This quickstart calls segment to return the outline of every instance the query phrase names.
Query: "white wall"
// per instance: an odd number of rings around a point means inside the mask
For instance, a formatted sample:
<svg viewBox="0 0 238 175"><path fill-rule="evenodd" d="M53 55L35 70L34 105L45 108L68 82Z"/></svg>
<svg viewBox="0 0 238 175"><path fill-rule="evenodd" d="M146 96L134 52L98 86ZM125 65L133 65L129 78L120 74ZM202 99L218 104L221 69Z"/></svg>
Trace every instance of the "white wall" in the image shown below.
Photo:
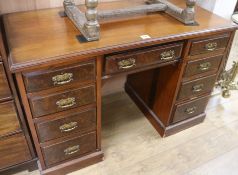
<svg viewBox="0 0 238 175"><path fill-rule="evenodd" d="M230 19L232 14L233 14L233 13L237 0L216 0L215 8L214 8L213 12L218 15L228 19Z"/></svg>
<svg viewBox="0 0 238 175"><path fill-rule="evenodd" d="M204 8L210 11L213 11L215 7L216 1L217 0L197 0L198 5L199 5Z"/></svg>
<svg viewBox="0 0 238 175"><path fill-rule="evenodd" d="M235 7L237 0L198 0L198 4L204 8L218 15L227 19L230 19Z"/></svg>

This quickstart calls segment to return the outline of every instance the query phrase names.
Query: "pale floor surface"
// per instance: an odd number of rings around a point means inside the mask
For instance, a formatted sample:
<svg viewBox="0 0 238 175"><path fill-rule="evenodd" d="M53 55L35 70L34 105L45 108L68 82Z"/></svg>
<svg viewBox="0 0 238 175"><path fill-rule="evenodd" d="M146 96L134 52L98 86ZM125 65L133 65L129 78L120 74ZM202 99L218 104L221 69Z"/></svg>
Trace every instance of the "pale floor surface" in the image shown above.
<svg viewBox="0 0 238 175"><path fill-rule="evenodd" d="M230 99L223 99L218 96L212 97L206 111L207 117L203 123L174 135L166 138L161 138L159 135L131 100L125 93L122 92L108 96L103 99L103 118L102 147L105 154L105 160L99 163L72 173L69 175L238 175L238 97L238 92L234 92ZM38 171L31 172L23 171L15 175L39 175Z"/></svg>

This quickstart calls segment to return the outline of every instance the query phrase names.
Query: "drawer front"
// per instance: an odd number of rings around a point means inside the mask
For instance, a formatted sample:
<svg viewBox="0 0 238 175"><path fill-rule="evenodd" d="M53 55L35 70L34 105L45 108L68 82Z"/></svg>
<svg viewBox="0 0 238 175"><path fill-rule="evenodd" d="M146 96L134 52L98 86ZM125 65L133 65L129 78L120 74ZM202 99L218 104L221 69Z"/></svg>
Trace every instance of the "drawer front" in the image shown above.
<svg viewBox="0 0 238 175"><path fill-rule="evenodd" d="M173 44L165 46L160 46L152 48L142 49L138 51L129 51L125 53L115 55L106 57L105 70L105 74L109 74L114 73L121 72L133 69L144 67L149 65L161 63L174 60L180 58L183 46L183 43L179 43L177 44Z"/></svg>
<svg viewBox="0 0 238 175"><path fill-rule="evenodd" d="M29 160L32 158L30 152L25 138L23 134L17 134L12 136L0 139L0 169L15 165Z"/></svg>
<svg viewBox="0 0 238 175"><path fill-rule="evenodd" d="M192 45L190 51L190 55L195 55L205 53L213 52L220 49L225 49L227 47L229 40L230 37L227 33L226 35L216 36L212 38L199 40L192 42Z"/></svg>
<svg viewBox="0 0 238 175"><path fill-rule="evenodd" d="M176 106L175 109L174 117L173 118L172 123L174 123L185 120L186 119L196 116L203 113L205 110L209 97L210 96L205 96L207 97L200 98L196 100L188 102L188 103L181 104Z"/></svg>
<svg viewBox="0 0 238 175"><path fill-rule="evenodd" d="M44 122L36 124L36 126L40 141L43 142L53 139L65 136L72 133L78 132L83 133L93 131L96 129L96 110L94 109L89 111L84 112L80 112L71 114L69 114L63 118L56 119L51 121Z"/></svg>
<svg viewBox="0 0 238 175"><path fill-rule="evenodd" d="M0 116L0 136L2 136L10 134L16 131L17 131L21 130L20 125L17 114L14 102L13 101L9 101L11 102L0 103L0 107L1 111Z"/></svg>
<svg viewBox="0 0 238 175"><path fill-rule="evenodd" d="M212 72L216 73L217 72L220 65L221 61L223 57L221 54L220 56L216 56L208 58L201 59L193 61L189 61L186 68L184 75L184 77L188 77L200 74L207 72Z"/></svg>
<svg viewBox="0 0 238 175"><path fill-rule="evenodd" d="M184 83L183 82L178 96L178 100L179 100L192 97L198 95L208 92L212 91L216 78L216 75L212 75L214 76L211 76L199 79L194 80L189 82Z"/></svg>
<svg viewBox="0 0 238 175"><path fill-rule="evenodd" d="M33 117L38 117L58 112L77 107L96 102L95 101L95 86L90 86L78 89L73 89L69 91L63 92L57 92L53 94L49 94L40 96L34 96L29 98L29 100L31 107Z"/></svg>
<svg viewBox="0 0 238 175"><path fill-rule="evenodd" d="M11 93L8 83L6 75L4 70L3 63L0 62L0 100L3 99L9 98L11 97Z"/></svg>
<svg viewBox="0 0 238 175"><path fill-rule="evenodd" d="M90 152L96 151L96 133L95 132L85 135L69 140L59 143L47 147L43 147L42 150L44 157L45 162L47 166L52 166L50 165L56 164L69 159L75 158Z"/></svg>
<svg viewBox="0 0 238 175"><path fill-rule="evenodd" d="M67 84L80 83L85 83L95 81L95 62L91 62L89 63L88 63L77 65L60 68L52 68L51 70L47 70L28 73L26 73L23 75L26 88L27 92L33 92L42 90L55 87L62 86Z"/></svg>

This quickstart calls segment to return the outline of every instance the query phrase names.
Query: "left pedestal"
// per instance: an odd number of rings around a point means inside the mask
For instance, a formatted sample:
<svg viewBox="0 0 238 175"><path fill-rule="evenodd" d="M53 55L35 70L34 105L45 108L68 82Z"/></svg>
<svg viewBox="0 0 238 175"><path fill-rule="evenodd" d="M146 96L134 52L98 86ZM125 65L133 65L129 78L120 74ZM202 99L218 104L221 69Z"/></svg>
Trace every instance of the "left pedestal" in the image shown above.
<svg viewBox="0 0 238 175"><path fill-rule="evenodd" d="M101 100L100 91L101 85L100 70L96 69L100 66L100 59L91 58L86 60L85 58L83 62L71 63L68 65L57 65L46 68L17 73L16 77L22 100L27 116L39 160L39 166L42 174L65 174L95 163L101 161L103 157L101 150L100 126L101 118Z"/></svg>

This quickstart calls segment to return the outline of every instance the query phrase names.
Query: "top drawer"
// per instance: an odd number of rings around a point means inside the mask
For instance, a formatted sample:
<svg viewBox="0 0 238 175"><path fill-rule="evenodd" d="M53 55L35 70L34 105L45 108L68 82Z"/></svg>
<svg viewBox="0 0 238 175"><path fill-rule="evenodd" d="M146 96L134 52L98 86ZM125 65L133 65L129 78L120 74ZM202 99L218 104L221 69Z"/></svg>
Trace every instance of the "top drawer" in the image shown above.
<svg viewBox="0 0 238 175"><path fill-rule="evenodd" d="M130 51L106 57L105 70L105 74L109 74L126 71L129 70L144 67L149 65L161 63L174 60L179 58L180 56L181 58L182 47L183 49L183 43L175 43L177 44L172 44L163 46L159 46L155 47L142 49L134 51Z"/></svg>
<svg viewBox="0 0 238 175"><path fill-rule="evenodd" d="M4 70L3 63L0 62L0 100L7 99L5 98L9 98L11 97L11 93L8 83L6 75Z"/></svg>
<svg viewBox="0 0 238 175"><path fill-rule="evenodd" d="M190 55L195 55L204 53L213 52L220 49L225 49L227 46L229 41L230 35L228 34L224 34L226 35L215 36L211 38L201 39L197 40L192 42L192 45L190 51Z"/></svg>
<svg viewBox="0 0 238 175"><path fill-rule="evenodd" d="M66 67L59 67L48 70L39 71L27 73L23 74L24 78L25 85L27 92L33 92L42 90L54 87L63 86L61 85L76 83L84 83L91 82L95 80L95 63L93 60L92 62L76 65L74 65Z"/></svg>

